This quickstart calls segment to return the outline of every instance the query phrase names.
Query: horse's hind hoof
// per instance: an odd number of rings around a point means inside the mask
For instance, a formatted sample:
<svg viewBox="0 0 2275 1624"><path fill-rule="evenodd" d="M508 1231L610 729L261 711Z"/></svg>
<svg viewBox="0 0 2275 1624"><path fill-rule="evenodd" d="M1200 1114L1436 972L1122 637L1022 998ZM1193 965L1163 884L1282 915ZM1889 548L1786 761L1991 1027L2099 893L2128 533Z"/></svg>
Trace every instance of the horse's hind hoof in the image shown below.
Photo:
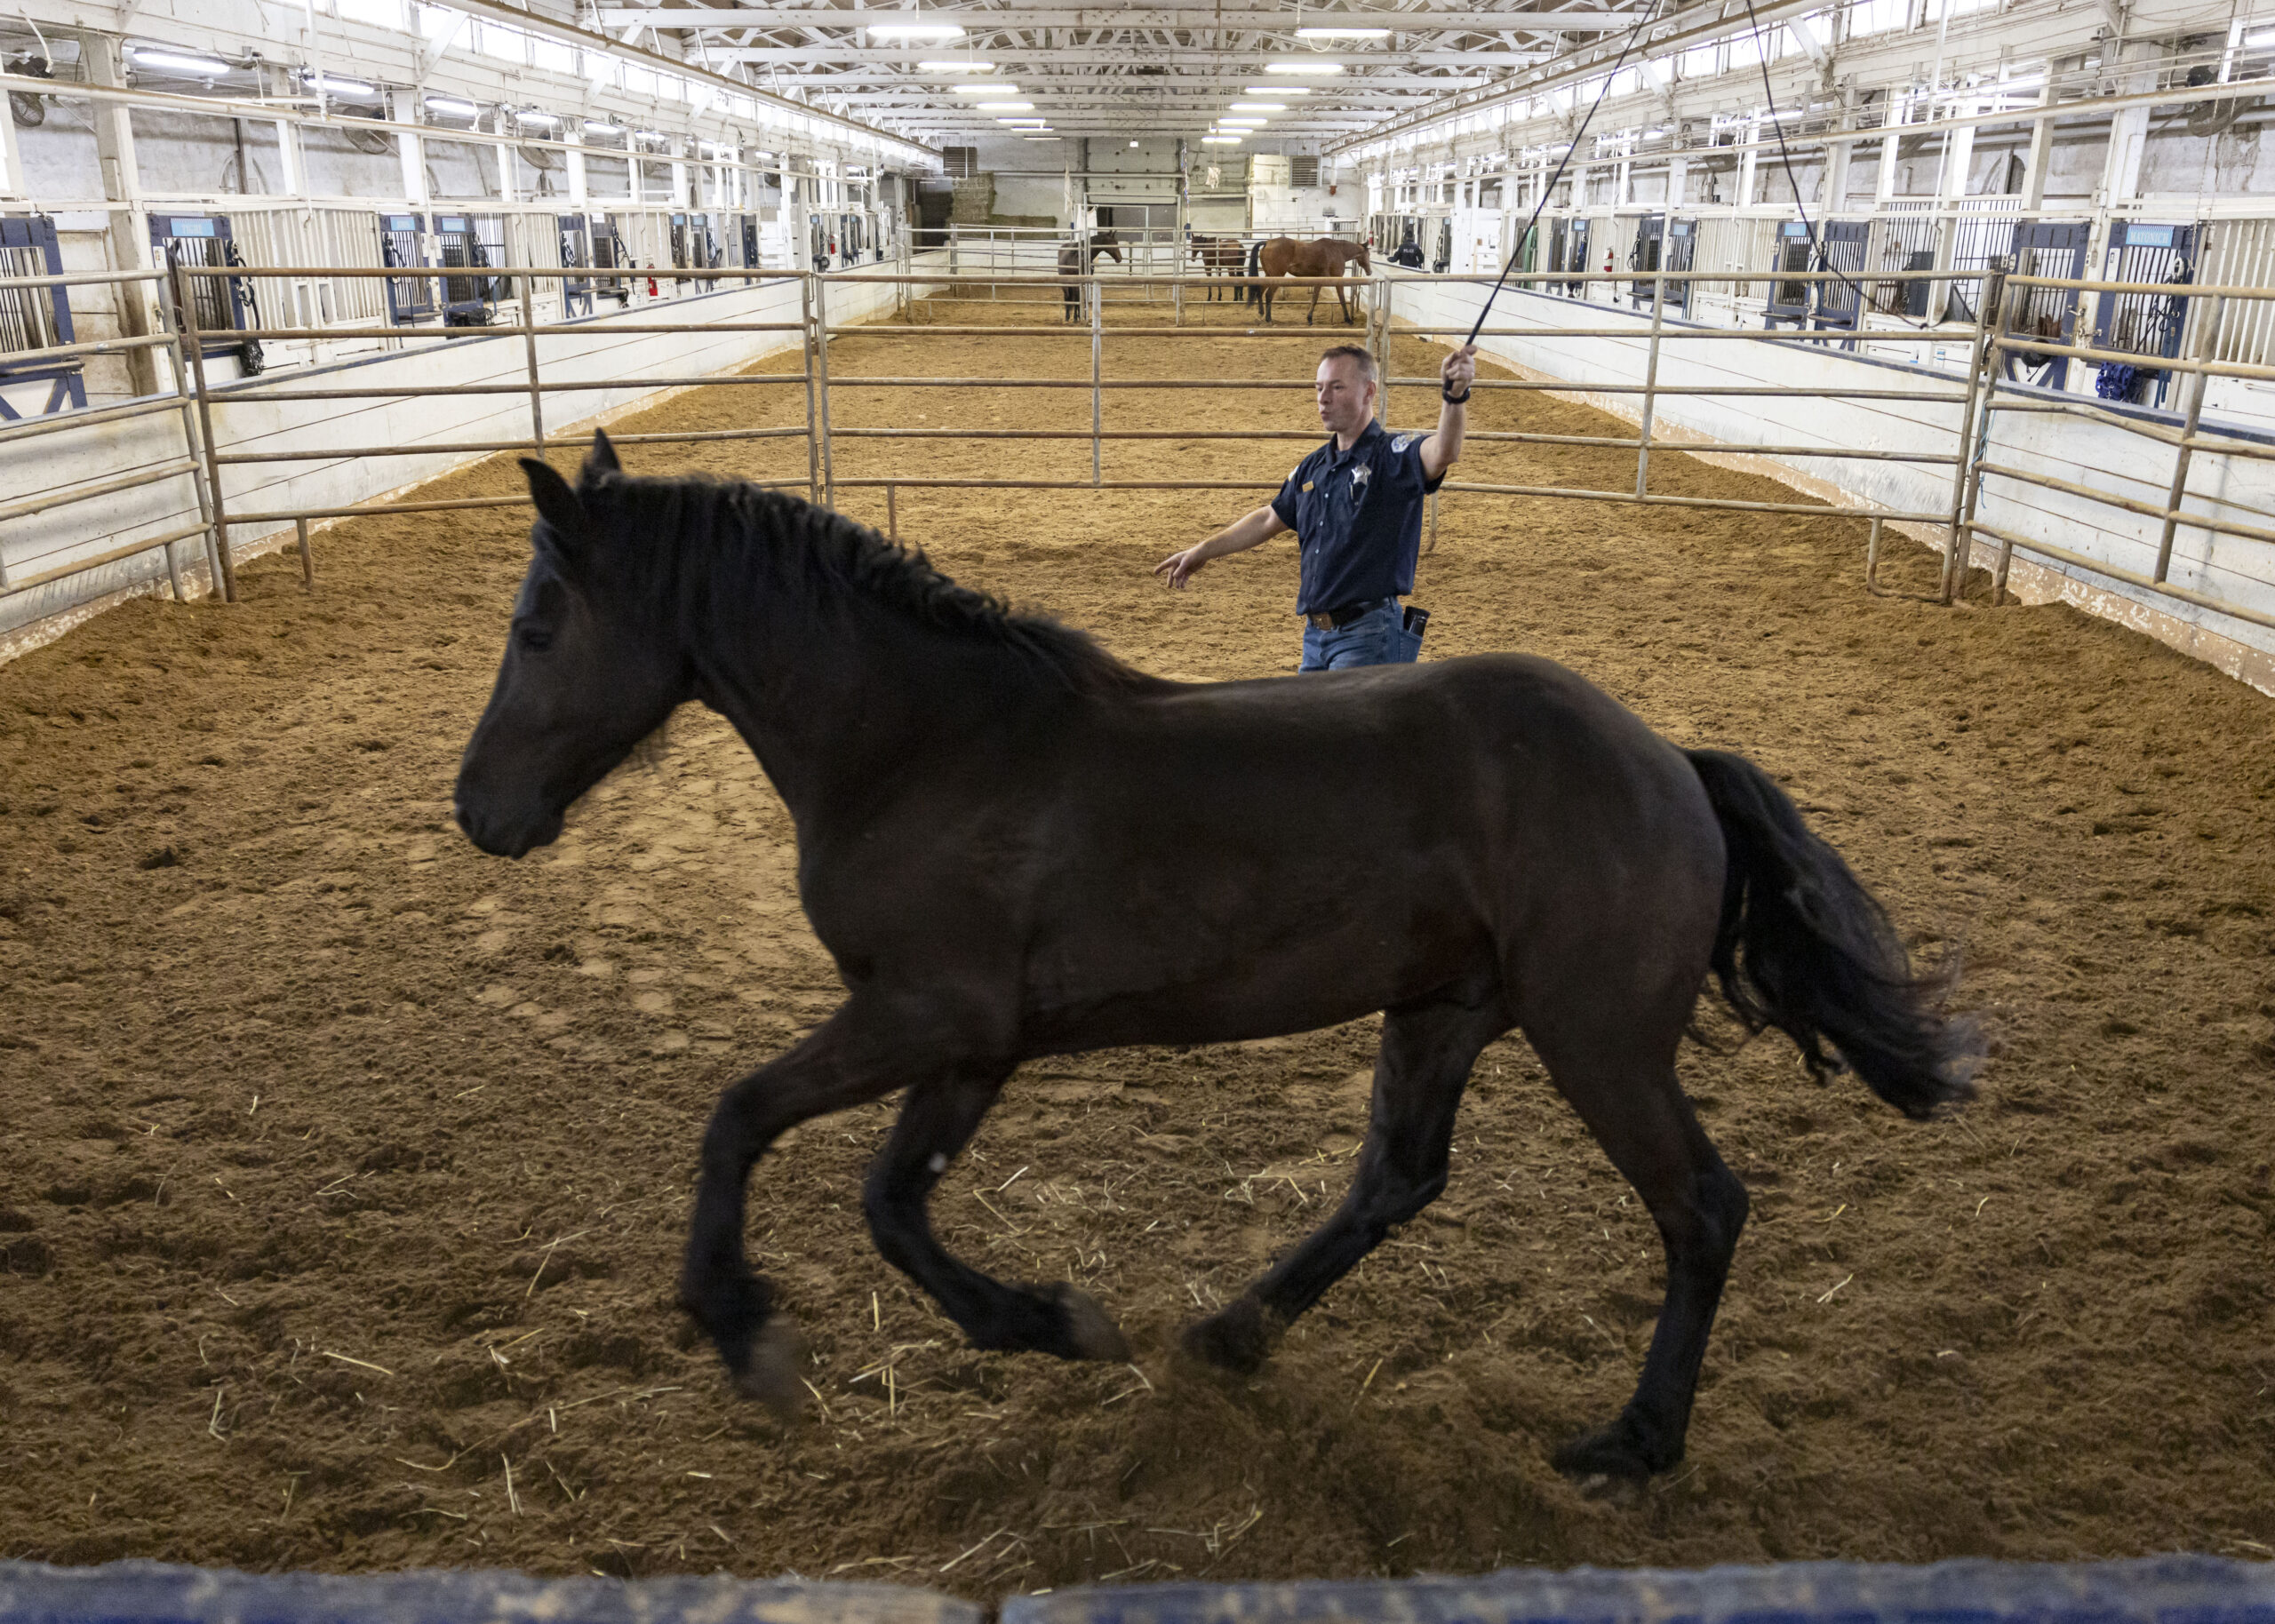
<svg viewBox="0 0 2275 1624"><path fill-rule="evenodd" d="M1182 1341L1187 1354L1213 1366L1243 1374L1252 1373L1263 1365L1278 1339L1279 1327L1260 1302L1243 1295L1209 1318L1187 1327Z"/></svg>
<svg viewBox="0 0 2275 1624"><path fill-rule="evenodd" d="M795 1421L803 1411L807 1389L799 1373L806 1354L805 1343L794 1321L778 1314L769 1318L754 1336L747 1358L740 1369L733 1373L734 1386L743 1397L762 1403L784 1423Z"/></svg>
<svg viewBox="0 0 2275 1624"><path fill-rule="evenodd" d="M1682 1456L1680 1443L1671 1453L1655 1446L1643 1436L1643 1429L1624 1413L1610 1425L1566 1444L1551 1457L1554 1468L1591 1494L1616 1495L1640 1485L1652 1476L1673 1467Z"/></svg>
<svg viewBox="0 0 2275 1624"><path fill-rule="evenodd" d="M1074 1358L1125 1363L1132 1357L1132 1349L1124 1333L1095 1298L1064 1282L1055 1288L1052 1296L1065 1316L1067 1342Z"/></svg>

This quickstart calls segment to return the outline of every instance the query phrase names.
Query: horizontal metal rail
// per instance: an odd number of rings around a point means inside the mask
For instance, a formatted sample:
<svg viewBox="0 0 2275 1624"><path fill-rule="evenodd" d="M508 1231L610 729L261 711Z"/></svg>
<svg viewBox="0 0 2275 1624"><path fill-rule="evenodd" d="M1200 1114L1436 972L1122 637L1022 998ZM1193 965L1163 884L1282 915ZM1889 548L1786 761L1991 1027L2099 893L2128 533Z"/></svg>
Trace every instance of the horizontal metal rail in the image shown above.
<svg viewBox="0 0 2275 1624"><path fill-rule="evenodd" d="M2263 627L2275 628L2275 616L2166 581L2159 581L2151 576L2048 543L2028 538L1974 521L1970 529L2000 544L2001 550L2001 579L2007 561L2016 549L2111 578L2159 595L2171 598Z"/></svg>
<svg viewBox="0 0 2275 1624"><path fill-rule="evenodd" d="M42 415L0 426L0 446L17 440L114 423L144 416L181 411L184 401L176 395L146 397L115 406Z"/></svg>
<svg viewBox="0 0 2275 1624"><path fill-rule="evenodd" d="M164 272L140 270L118 272L65 272L58 275L0 277L0 290L35 289L163 281Z"/></svg>
<svg viewBox="0 0 2275 1624"><path fill-rule="evenodd" d="M202 521L113 548L101 553L20 577L11 575L0 585L0 592L13 594L171 545L174 542L204 535L209 528Z"/></svg>
<svg viewBox="0 0 2275 1624"><path fill-rule="evenodd" d="M1078 479L1060 480L1019 478L894 476L880 477L838 478L834 482L838 488L1034 489L1038 490L1280 490L1285 480L1128 481Z"/></svg>
<svg viewBox="0 0 2275 1624"><path fill-rule="evenodd" d="M382 386L341 389L251 388L233 385L212 391L212 399L220 405L248 402L415 399L422 396L505 394L526 397L533 391L528 383ZM653 378L641 377L583 381L540 383L535 388L541 393L592 393L627 389L756 385L803 384L805 373Z"/></svg>
<svg viewBox="0 0 2275 1624"><path fill-rule="evenodd" d="M0 371L37 366L49 362L102 355L143 349L170 347L174 341L171 334L160 333L145 336L128 336L94 339L32 350L0 352Z"/></svg>
<svg viewBox="0 0 2275 1624"><path fill-rule="evenodd" d="M433 513L531 506L532 499L527 493L504 497L457 498L419 502L370 503L271 512L229 513L229 524L290 522L303 520ZM796 480L742 482L767 489L804 488L810 482L802 477Z"/></svg>
<svg viewBox="0 0 2275 1624"><path fill-rule="evenodd" d="M2263 542L2275 543L2275 528L2239 523L2175 506L2129 498L2055 476L2030 472L1984 460L1977 465L1982 475L2008 478L2032 486L2086 498L2142 516L2160 520L2176 520L2181 525Z"/></svg>
<svg viewBox="0 0 2275 1624"><path fill-rule="evenodd" d="M2149 370L2264 381L2275 378L2275 365L2171 357L2066 344L2020 335L1994 338L1992 347L2001 352L2068 358L2128 365Z"/></svg>
<svg viewBox="0 0 2275 1624"><path fill-rule="evenodd" d="M802 332L805 324L796 322L710 322L620 323L610 318L597 317L570 322L461 327L413 325L344 328L269 327L227 330L229 339L282 340L415 338L449 342L474 339L558 334L590 337L595 334L696 335L716 333L781 331Z"/></svg>
<svg viewBox="0 0 2275 1624"><path fill-rule="evenodd" d="M1638 493L1577 488L1457 482L1448 480L1439 488L1442 491L1559 498L1600 500L1631 505L1688 507L1838 518L1860 518L1890 521L1942 525L1948 523L1949 513L1909 513L1881 508L1807 503L1782 503ZM1660 448L1690 451L1690 447L1666 447Z"/></svg>
<svg viewBox="0 0 2275 1624"><path fill-rule="evenodd" d="M180 267L185 275L207 278L481 279L485 280L532 277L548 280L619 280L722 281L749 283L802 280L814 274L794 270L717 267L708 268L513 266L447 267L423 266L366 267L285 267L214 266L183 264Z"/></svg>
<svg viewBox="0 0 2275 1624"><path fill-rule="evenodd" d="M217 453L212 460L222 466L339 460L371 457L482 454L547 450L547 442L533 438L442 444L400 444L377 447L362 446L279 451ZM646 433L610 435L613 444L623 445L791 438L804 439L808 432L802 426L728 430Z"/></svg>
<svg viewBox="0 0 2275 1624"><path fill-rule="evenodd" d="M114 494L183 474L193 474L199 466L195 458L183 458L118 477L60 489L0 506L0 521L31 516L45 511Z"/></svg>

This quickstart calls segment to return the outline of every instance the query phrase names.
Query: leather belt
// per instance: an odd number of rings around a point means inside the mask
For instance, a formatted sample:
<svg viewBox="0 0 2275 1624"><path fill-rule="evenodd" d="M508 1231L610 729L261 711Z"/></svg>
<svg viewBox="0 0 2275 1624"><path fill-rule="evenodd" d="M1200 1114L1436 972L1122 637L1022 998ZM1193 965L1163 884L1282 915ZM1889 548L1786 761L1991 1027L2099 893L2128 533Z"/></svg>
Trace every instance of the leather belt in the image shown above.
<svg viewBox="0 0 2275 1624"><path fill-rule="evenodd" d="M1323 611L1309 613L1305 617L1312 629L1321 631L1339 630L1374 611L1391 600L1379 599L1343 605Z"/></svg>

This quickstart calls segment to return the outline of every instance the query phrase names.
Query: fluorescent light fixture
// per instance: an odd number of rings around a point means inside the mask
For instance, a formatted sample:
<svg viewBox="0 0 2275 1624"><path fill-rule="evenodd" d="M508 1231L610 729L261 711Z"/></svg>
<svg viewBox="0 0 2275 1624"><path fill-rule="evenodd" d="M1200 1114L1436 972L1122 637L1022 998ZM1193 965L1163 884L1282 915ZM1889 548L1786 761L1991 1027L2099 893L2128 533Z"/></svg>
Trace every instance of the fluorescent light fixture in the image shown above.
<svg viewBox="0 0 2275 1624"><path fill-rule="evenodd" d="M978 110L1002 113L1016 113L1031 111L1035 104L1026 100L983 100L976 104Z"/></svg>
<svg viewBox="0 0 2275 1624"><path fill-rule="evenodd" d="M1265 71L1268 74L1280 74L1303 76L1317 76L1339 74L1345 71L1343 63L1324 61L1313 63L1292 61L1265 63Z"/></svg>
<svg viewBox="0 0 2275 1624"><path fill-rule="evenodd" d="M586 119L583 123L583 130L589 134L624 134L624 126L603 120ZM429 98L428 105L434 107L438 99ZM471 110L472 104L463 104Z"/></svg>
<svg viewBox="0 0 2275 1624"><path fill-rule="evenodd" d="M216 58L183 52L136 47L130 52L132 65L196 76L216 76L229 71L230 64Z"/></svg>
<svg viewBox="0 0 2275 1624"><path fill-rule="evenodd" d="M1238 135L1229 135L1211 134L1201 138L1201 145L1230 145L1240 144L1243 138Z"/></svg>
<svg viewBox="0 0 2275 1624"><path fill-rule="evenodd" d="M458 98L438 94L426 96L422 103L427 111L454 117L476 117L480 109L475 102Z"/></svg>
<svg viewBox="0 0 2275 1624"><path fill-rule="evenodd" d="M1330 26L1327 27L1303 27L1296 30L1297 37L1304 39L1376 39L1387 37L1392 30L1384 28Z"/></svg>
<svg viewBox="0 0 2275 1624"><path fill-rule="evenodd" d="M962 37L966 31L962 27L955 24L912 22L886 24L872 23L866 25L866 31L872 39L938 40Z"/></svg>
<svg viewBox="0 0 2275 1624"><path fill-rule="evenodd" d="M919 70L929 73L958 74L983 74L994 71L994 64L991 61L952 61L937 60L922 61L918 64Z"/></svg>
<svg viewBox="0 0 2275 1624"><path fill-rule="evenodd" d="M526 109L515 114L517 123L524 124L535 124L550 127L558 125L561 122L560 118L553 114L534 109Z"/></svg>
<svg viewBox="0 0 2275 1624"><path fill-rule="evenodd" d="M955 84L951 87L953 93L961 96L1002 94L1007 95L1017 94L1018 88L1015 84L1002 83L970 83Z"/></svg>
<svg viewBox="0 0 2275 1624"><path fill-rule="evenodd" d="M310 72L304 74L305 82L315 85L327 93L348 96L369 97L378 95L377 88L370 83L326 74Z"/></svg>
<svg viewBox="0 0 2275 1624"><path fill-rule="evenodd" d="M1236 112L1274 112L1286 110L1286 103L1278 101L1244 100L1230 103L1230 110Z"/></svg>

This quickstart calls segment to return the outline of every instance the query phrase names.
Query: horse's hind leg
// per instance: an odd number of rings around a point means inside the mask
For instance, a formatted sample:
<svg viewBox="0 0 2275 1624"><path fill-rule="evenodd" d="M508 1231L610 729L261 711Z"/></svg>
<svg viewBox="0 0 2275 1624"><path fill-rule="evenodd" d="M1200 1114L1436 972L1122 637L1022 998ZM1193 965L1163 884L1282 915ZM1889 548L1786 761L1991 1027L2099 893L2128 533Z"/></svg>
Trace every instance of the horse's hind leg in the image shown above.
<svg viewBox="0 0 2275 1624"><path fill-rule="evenodd" d="M1449 1147L1462 1092L1478 1054L1513 1023L1497 978L1480 978L1479 983L1386 1012L1374 1079L1369 1127L1351 1186L1339 1209L1229 1306L1187 1329L1185 1346L1196 1357L1235 1371L1253 1370L1265 1358L1281 1332L1379 1244L1394 1227L1415 1217L1442 1190L1447 1178Z"/></svg>
<svg viewBox="0 0 2275 1624"><path fill-rule="evenodd" d="M802 1121L880 1097L906 1079L907 1069L872 1039L848 1005L789 1052L741 1079L722 1095L706 1132L680 1290L680 1305L693 1316L716 1348L738 1389L783 1412L794 1411L799 1398L795 1332L772 1311L771 1289L748 1266L744 1241L745 1188L750 1167L777 1137Z"/></svg>
<svg viewBox="0 0 2275 1624"><path fill-rule="evenodd" d="M1068 1358L1127 1359L1130 1349L1121 1332L1094 1300L1067 1284L1027 1287L1009 1286L965 1264L946 1252L932 1232L926 1206L931 1191L994 1102L1010 1067L971 1068L913 1087L885 1148L873 1165L864 1189L864 1206L879 1253L935 1298L978 1349L1041 1351Z"/></svg>
<svg viewBox="0 0 2275 1624"><path fill-rule="evenodd" d="M1608 1426L1564 1445L1553 1457L1558 1469L1577 1477L1606 1477L1638 1481L1680 1461L1705 1347L1749 1204L1745 1190L1702 1131L1676 1079L1673 1062L1691 998L1662 999L1663 1008L1622 1009L1599 985L1561 1000L1561 1008L1525 1025L1553 1081L1643 1200L1660 1233L1667 1262L1667 1291L1637 1389L1620 1415Z"/></svg>

